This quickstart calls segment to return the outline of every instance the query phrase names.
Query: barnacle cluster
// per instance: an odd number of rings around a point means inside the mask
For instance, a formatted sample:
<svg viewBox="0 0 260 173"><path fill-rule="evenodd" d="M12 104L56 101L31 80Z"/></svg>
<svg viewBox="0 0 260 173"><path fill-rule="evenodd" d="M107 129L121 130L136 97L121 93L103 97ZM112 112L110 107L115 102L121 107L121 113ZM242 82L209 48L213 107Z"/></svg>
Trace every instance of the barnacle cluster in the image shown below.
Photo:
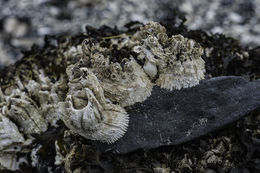
<svg viewBox="0 0 260 173"><path fill-rule="evenodd" d="M186 38L181 35L174 35L169 38L164 27L154 22L151 22L140 30L134 37L134 39L138 40L139 44L133 48L135 52L139 54L137 58L140 60L144 61L143 70L148 74L150 78L155 80L156 85L170 90L177 89L186 88L194 86L198 84L200 80L204 78L205 67L204 61L201 57L203 50L201 46L193 40Z"/></svg>
<svg viewBox="0 0 260 173"><path fill-rule="evenodd" d="M43 69L33 69L34 76L37 78L33 79L29 79L24 75L22 75L23 81L20 79L19 75L15 76L11 86L7 87L2 87L5 89L0 88L0 140L0 166L3 166L14 171L17 167L19 162L16 157L16 152L23 152L22 147L28 146L33 140L35 134L40 134L46 131L48 127L48 124L55 126L57 126L56 122L60 117L58 106L59 98L56 92L57 86L60 84L58 80L54 85L44 73Z"/></svg>
<svg viewBox="0 0 260 173"><path fill-rule="evenodd" d="M72 63L67 68L67 73L69 80L69 91L66 99L62 104L63 120L67 126L74 132L87 138L110 143L115 141L123 135L127 127L128 121L128 115L123 107L131 106L137 102L142 102L150 96L153 86L157 85L168 90L185 88L194 86L198 84L200 80L204 78L204 62L201 57L203 50L199 44L192 40L179 35L175 35L169 38L166 33L166 29L158 23L150 22L133 35L129 35L123 34L117 37L112 37L108 40L98 41L90 38L86 38L81 45L75 46L75 52L80 59L76 63ZM71 59L71 49L65 53L67 59ZM123 53L128 50L128 54ZM117 54L112 53L117 51Z"/></svg>
<svg viewBox="0 0 260 173"><path fill-rule="evenodd" d="M46 131L49 125L57 126L56 122L61 119L64 123L71 131L84 137L90 139L108 143L112 143L122 137L126 130L129 122L128 112L124 109L138 102L142 102L150 96L154 85L170 90L191 87L198 84L200 80L204 78L204 62L201 57L203 50L199 44L192 40L179 35L174 35L170 37L166 34L166 29L158 23L154 22L150 22L132 35L123 34L106 38L100 38L86 37L82 43L77 44L65 43L59 46L58 58L54 60L65 64L65 70L57 77L50 77L45 68L41 69L32 63L30 71L33 75L33 77L26 76L26 73L22 75L15 75L13 81L9 86L1 87L0 94L0 154L4 153L5 150L17 144L26 145L28 139L33 139L33 134L40 134Z"/></svg>

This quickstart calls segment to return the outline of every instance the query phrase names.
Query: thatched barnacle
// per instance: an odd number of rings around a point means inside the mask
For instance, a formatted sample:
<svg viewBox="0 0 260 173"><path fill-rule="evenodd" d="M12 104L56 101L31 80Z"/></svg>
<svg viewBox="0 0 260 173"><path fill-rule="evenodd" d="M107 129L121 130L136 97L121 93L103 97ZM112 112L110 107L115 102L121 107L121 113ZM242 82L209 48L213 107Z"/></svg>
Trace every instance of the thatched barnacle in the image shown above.
<svg viewBox="0 0 260 173"><path fill-rule="evenodd" d="M113 50L111 49L98 48L98 44L96 45L92 43L91 44L88 49L86 44L84 44L84 50L83 48L84 55L88 54L91 64L89 70L91 70L98 79L104 91L105 96L113 102L119 103L122 107L132 105L137 102L143 102L146 98L150 96L152 89L153 85L148 76L144 72L141 67L137 62L132 56L123 58L115 62L110 61L113 57L108 52ZM91 41L84 41L84 43L88 43Z"/></svg>
<svg viewBox="0 0 260 173"><path fill-rule="evenodd" d="M19 124L21 132L22 131L26 134L39 134L42 132L46 131L48 126L46 121L42 115L37 105L31 98L27 96L27 94L19 89L14 89L10 96L6 96L6 106L3 107L3 111L4 115L14 120Z"/></svg>
<svg viewBox="0 0 260 173"><path fill-rule="evenodd" d="M119 104L124 107L132 105L137 102L141 102L151 95L151 93L153 85L150 80L149 78L144 72L141 67L132 56L130 59L124 59L123 69L118 64L116 65L120 67L118 70L112 71L111 76L112 80L106 79L101 80L101 84L104 90L105 94L106 97L110 99L110 100Z"/></svg>
<svg viewBox="0 0 260 173"><path fill-rule="evenodd" d="M1 92L1 99L4 104L2 106L2 114L6 117L11 119L19 126L19 130L23 132L26 135L39 134L46 131L49 123L54 126L56 126L56 123L59 119L59 114L57 104L60 100L57 90L58 85L60 85L63 78L55 83L52 83L49 78L45 75L43 70L39 70L33 69L33 73L36 75L35 80L30 79L28 80L21 81L17 75L15 78L14 85L8 88L6 88L5 92Z"/></svg>
<svg viewBox="0 0 260 173"><path fill-rule="evenodd" d="M148 23L142 27L140 31L139 31L133 36L133 40L140 40L140 38L143 39L148 37L146 36L154 36L159 37L157 36L164 37L165 37L166 30L163 26L156 22L151 21L151 22Z"/></svg>
<svg viewBox="0 0 260 173"><path fill-rule="evenodd" d="M13 78L12 84L7 87L0 88L0 151L0 167L2 166L8 169L14 170L18 169L19 165L23 160L23 154L27 153L31 150L26 149L31 144L35 137L35 134L39 135L47 130L49 123L54 126L57 126L56 122L59 118L58 110L56 106L60 99L57 92L57 87L60 87L60 81L53 83L50 80L44 73L44 71L36 68L32 69L34 76L34 80L27 76L21 75L22 81L18 75ZM21 152L21 156L15 155Z"/></svg>
<svg viewBox="0 0 260 173"><path fill-rule="evenodd" d="M95 38L87 34L82 34L78 40L68 38L66 42L58 43L57 47L41 51L35 56L25 58L11 68L6 78L0 76L0 148L0 170L3 164L2 157L12 162L16 151L20 153L27 149L36 136L46 131L49 125L56 126L61 125L57 122L60 118L71 131L88 139L97 140L108 143L114 142L124 135L127 129L129 121L128 112L129 106L146 100L151 94L154 84L170 90L196 86L204 76L204 62L201 57L203 50L199 44L192 40L179 35L168 36L164 27L155 22L150 22L138 31L119 35ZM13 152L14 146L19 146L17 150ZM86 35L84 42L78 44ZM57 62L62 62L61 67Z"/></svg>
<svg viewBox="0 0 260 173"><path fill-rule="evenodd" d="M153 79L158 76L155 83L163 88L169 89L169 90L185 88L194 86L198 84L200 80L204 78L204 74L205 70L204 63L205 63L201 56L203 52L203 48L199 44L192 40L184 37L180 35L175 35L169 38L165 32L166 30L159 24L154 22L150 22L145 26L134 36L135 40L139 40L139 44L132 48L138 54L138 58L145 61L143 68L146 73Z"/></svg>
<svg viewBox="0 0 260 173"><path fill-rule="evenodd" d="M111 143L122 137L126 130L128 125L128 115L126 111L121 106L114 104L107 98L105 98L103 89L97 78L92 71L84 67L80 67L72 65L67 68L67 73L69 76L69 91L66 98L64 102L60 102L60 110L64 116L62 118L66 126L72 131L86 138L103 142ZM75 73L74 71L78 71Z"/></svg>
<svg viewBox="0 0 260 173"><path fill-rule="evenodd" d="M0 151L2 151L8 148L13 145L17 145L22 143L26 141L25 140L23 136L19 131L16 125L6 117L1 114L3 113L0 113Z"/></svg>

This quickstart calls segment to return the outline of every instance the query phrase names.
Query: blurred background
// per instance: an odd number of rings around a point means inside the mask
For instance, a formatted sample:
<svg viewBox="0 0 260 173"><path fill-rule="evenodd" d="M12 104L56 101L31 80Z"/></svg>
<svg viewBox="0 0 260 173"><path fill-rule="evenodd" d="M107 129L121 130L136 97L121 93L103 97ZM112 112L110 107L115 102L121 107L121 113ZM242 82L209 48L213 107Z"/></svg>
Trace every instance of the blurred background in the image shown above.
<svg viewBox="0 0 260 173"><path fill-rule="evenodd" d="M0 67L13 63L22 57L21 50L28 50L34 44L43 45L44 35L62 34L60 33L73 34L84 31L84 26L89 25L96 27L103 25L107 25L111 27L117 27L123 30L125 24L131 21L147 22L152 20L158 22L174 18L176 10L184 14L187 20L185 23L189 29L201 29L209 33L222 33L240 40L243 46L252 48L260 45L260 0L0 0Z"/></svg>

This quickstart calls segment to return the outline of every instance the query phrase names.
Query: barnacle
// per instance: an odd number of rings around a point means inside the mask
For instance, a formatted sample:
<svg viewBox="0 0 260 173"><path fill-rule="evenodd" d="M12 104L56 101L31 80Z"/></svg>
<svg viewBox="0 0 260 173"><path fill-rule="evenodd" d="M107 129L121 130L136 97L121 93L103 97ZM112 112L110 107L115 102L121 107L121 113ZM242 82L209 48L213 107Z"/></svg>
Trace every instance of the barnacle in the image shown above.
<svg viewBox="0 0 260 173"><path fill-rule="evenodd" d="M132 56L130 59L123 59L124 64L122 68L119 63L111 63L110 66L110 78L103 79L101 83L102 87L104 88L105 96L110 99L110 100L119 104L124 107L132 105L137 102L141 102L151 95L151 93L153 85L146 74L144 72L141 67Z"/></svg>
<svg viewBox="0 0 260 173"><path fill-rule="evenodd" d="M134 38L135 40L139 40L140 43L133 48L134 51L139 54L138 58L145 61L143 68L145 72L149 75L151 79L156 79L155 83L163 88L170 89L168 90L185 88L194 86L198 84L200 80L204 78L205 67L204 66L204 61L201 57L203 50L199 44L192 40L184 37L180 35L175 35L169 38L165 32L165 28L158 24L154 22L150 22L138 32L136 34ZM155 76L158 75L158 78Z"/></svg>
<svg viewBox="0 0 260 173"><path fill-rule="evenodd" d="M16 125L6 117L1 114L3 113L0 113L0 151L2 151L12 145L17 145L25 142L25 140L23 136L19 131Z"/></svg>
<svg viewBox="0 0 260 173"><path fill-rule="evenodd" d="M69 91L65 100L65 102L60 102L60 108L63 115L63 120L65 124L69 129L78 134L86 138L103 142L111 143L122 137L125 132L128 125L128 115L126 111L120 106L112 103L109 99L105 98L103 89L100 84L96 76L90 70L85 67L80 68L73 65L67 68L67 73L69 77Z"/></svg>
<svg viewBox="0 0 260 173"><path fill-rule="evenodd" d="M30 139L26 140L25 139L22 133L20 133L15 123L14 123L6 117L1 113L0 114L0 171L3 166L5 169L16 170L19 166L20 163L23 162L23 159L18 159L18 156L15 154L17 153L21 150L21 146L30 144L31 140ZM1 112L1 107L0 110Z"/></svg>
<svg viewBox="0 0 260 173"><path fill-rule="evenodd" d="M19 125L20 129L23 133L28 135L35 134L39 134L47 130L49 122L52 126L56 126L56 122L60 119L58 104L60 99L58 95L57 87L61 84L62 79L54 84L50 80L47 76L46 77L43 70L32 69L37 79L34 80L30 79L27 81L21 81L19 77L15 77L15 82L16 86L14 86L10 89L10 93L3 96L5 103L3 107L3 113L6 117L10 118L15 121L15 123Z"/></svg>
<svg viewBox="0 0 260 173"><path fill-rule="evenodd" d="M40 105L39 110L45 120L53 126L57 126L57 122L60 118L60 114L58 104L61 99L60 98L58 89L59 90L65 89L64 88L63 84L64 80L62 76L61 79L54 84L51 84L47 85L46 82L40 83L37 82L31 79L25 87L29 93L30 96L36 98L39 105ZM51 83L49 79L46 79L47 83Z"/></svg>
<svg viewBox="0 0 260 173"><path fill-rule="evenodd" d="M137 102L141 102L151 95L153 85L148 77L144 72L141 67L137 62L132 56L123 58L117 60L117 62L112 61L113 57L108 55L104 56L110 51L103 48L99 49L97 45L92 44L89 49L83 49L83 51L87 50L85 54L88 54L88 59L90 59L91 65L90 69L97 77L100 81L100 83L104 91L105 96L113 102L117 103L124 107L132 105ZM126 42L120 44L126 45Z"/></svg>
<svg viewBox="0 0 260 173"><path fill-rule="evenodd" d="M34 76L34 80L22 74L15 76L12 84L4 89L0 88L0 168L1 165L7 169L15 170L18 169L20 163L26 161L22 156L30 150L25 148L29 146L34 138L33 134L40 134L46 131L50 123L53 126L57 126L56 122L60 119L60 114L58 106L58 102L63 98L59 95L62 95L65 81L63 77L54 83L45 74L44 70L35 67L32 69ZM18 158L17 153L21 153ZM19 78L23 78L23 81Z"/></svg>
<svg viewBox="0 0 260 173"><path fill-rule="evenodd" d="M23 163L23 164L27 163L26 157L21 157L17 154L14 152L15 153L6 152L4 153L0 152L0 170L9 170L15 171L18 172L15 170L19 170L19 165ZM5 172L6 171L1 171L1 172ZM10 171L7 171L8 172Z"/></svg>

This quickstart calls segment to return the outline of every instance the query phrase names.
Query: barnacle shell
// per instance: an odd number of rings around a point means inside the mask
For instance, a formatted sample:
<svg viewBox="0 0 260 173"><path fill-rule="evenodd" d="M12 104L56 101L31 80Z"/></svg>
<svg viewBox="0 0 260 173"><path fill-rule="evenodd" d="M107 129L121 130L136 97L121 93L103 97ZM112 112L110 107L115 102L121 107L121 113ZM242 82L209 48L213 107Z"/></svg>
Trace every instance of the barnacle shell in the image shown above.
<svg viewBox="0 0 260 173"><path fill-rule="evenodd" d="M109 99L105 98L103 89L100 84L96 76L91 71L86 68L79 68L73 65L67 68L67 72L70 80L69 85L69 92L64 102L60 103L60 110L63 114L63 120L65 124L69 129L78 134L86 138L103 142L111 143L122 137L126 130L128 125L128 115L124 109L121 106L113 104Z"/></svg>
<svg viewBox="0 0 260 173"><path fill-rule="evenodd" d="M57 81L54 85L47 76L46 77L43 70L32 69L36 75L36 80L21 81L17 76L15 80L17 87L10 90L11 94L2 96L5 101L3 108L3 113L6 117L10 118L15 121L15 123L19 125L20 129L23 133L28 135L35 134L39 134L47 130L49 122L52 126L56 126L56 122L60 119L60 115L58 105L60 99L58 95L57 88L61 81Z"/></svg>
<svg viewBox="0 0 260 173"><path fill-rule="evenodd" d="M104 88L105 96L110 99L110 100L119 104L124 107L132 105L136 103L137 102L141 102L151 95L151 93L153 85L148 77L144 72L141 67L136 61L135 59L131 57L130 59L125 59L124 66L124 71L120 70L119 72L111 70L113 73L110 75L116 75L115 79L103 79L101 83L102 87Z"/></svg>
<svg viewBox="0 0 260 173"><path fill-rule="evenodd" d="M198 84L200 80L204 78L205 67L205 63L201 56L203 52L202 48L199 44L192 40L184 37L180 35L175 35L169 38L166 33L166 29L159 24L154 22L151 22L144 26L141 30L135 34L134 39L139 41L139 45L133 46L133 51L139 54L138 59L145 61L143 68L145 72L149 75L151 79L156 79L155 83L163 88L171 90L176 89L186 88L194 86ZM158 75L158 78L155 77Z"/></svg>
<svg viewBox="0 0 260 173"><path fill-rule="evenodd" d="M14 89L11 95L6 97L6 101L7 105L3 107L3 111L6 116L13 119L19 125L20 129L21 130L26 134L34 134L34 133L38 134L47 130L48 125L46 121L42 115L41 114L39 109L37 105L32 99L27 96L27 94L19 89Z"/></svg>
<svg viewBox="0 0 260 173"><path fill-rule="evenodd" d="M25 86L31 96L35 96L33 97L37 98L38 102L41 106L39 108L40 113L42 114L45 119L49 123L53 126L57 126L57 122L60 118L60 114L58 106L58 103L60 100L58 92L59 86L61 86L63 81L63 77L62 79L54 84L52 84L51 89L48 85L48 88L46 85L40 84L33 80L30 80L26 86Z"/></svg>
<svg viewBox="0 0 260 173"><path fill-rule="evenodd" d="M24 155L29 152L28 148L34 138L32 134L40 134L46 131L49 123L50 125L57 126L56 122L60 119L60 115L58 106L58 102L60 101L59 90L62 84L66 81L62 78L53 84L41 69L33 68L32 71L35 76L34 81L26 76L22 75L23 82L18 75L14 77L13 85L10 86L4 89L4 93L0 87L0 161L0 170L2 166L6 169L15 170L19 168L19 164L26 161ZM20 153L18 157L17 153Z"/></svg>
<svg viewBox="0 0 260 173"><path fill-rule="evenodd" d="M25 140L23 136L19 131L16 125L11 121L0 113L0 151L2 151L12 145L17 145L21 144L26 141Z"/></svg>
<svg viewBox="0 0 260 173"><path fill-rule="evenodd" d="M106 52L104 48L99 48L98 45L92 45L89 49L85 54L88 54L88 59L90 60L91 64L90 70L96 75L104 91L105 96L113 102L117 103L124 107L132 105L137 102L141 102L151 95L153 85L148 77L144 72L141 67L136 61L133 57L125 58L116 62L111 62L113 57L105 56ZM85 57L82 61L87 61ZM125 46L126 43L120 43ZM91 53L92 50L94 53ZM88 51L91 50L89 53Z"/></svg>
<svg viewBox="0 0 260 173"><path fill-rule="evenodd" d="M164 27L158 23L156 22L150 21L152 22L148 22L145 26L142 27L140 31L139 31L133 36L133 40L135 40L139 41L140 39L144 39L148 37L149 36L155 36L159 38L163 41L164 41L166 37L167 40L167 36L165 27Z"/></svg>

